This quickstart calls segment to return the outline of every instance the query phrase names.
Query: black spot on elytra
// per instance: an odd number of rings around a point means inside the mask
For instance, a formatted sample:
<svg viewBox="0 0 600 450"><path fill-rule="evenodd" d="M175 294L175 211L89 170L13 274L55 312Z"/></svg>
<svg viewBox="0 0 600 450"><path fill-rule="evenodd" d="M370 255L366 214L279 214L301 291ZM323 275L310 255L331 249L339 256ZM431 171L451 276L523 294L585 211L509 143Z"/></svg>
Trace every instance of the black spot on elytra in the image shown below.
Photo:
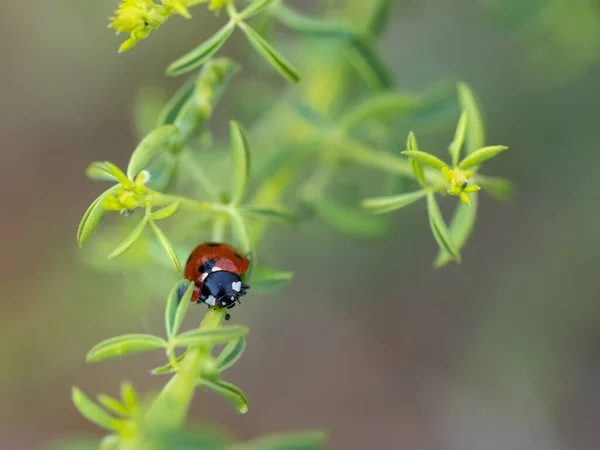
<svg viewBox="0 0 600 450"><path fill-rule="evenodd" d="M210 243L205 244L209 247L219 247L222 245L219 243L210 242Z"/></svg>
<svg viewBox="0 0 600 450"><path fill-rule="evenodd" d="M238 253L236 253L238 252L234 253L234 256L238 259L243 261L244 258Z"/></svg>
<svg viewBox="0 0 600 450"><path fill-rule="evenodd" d="M213 260L209 260L205 262L198 268L199 273L209 273L215 265L215 261Z"/></svg>

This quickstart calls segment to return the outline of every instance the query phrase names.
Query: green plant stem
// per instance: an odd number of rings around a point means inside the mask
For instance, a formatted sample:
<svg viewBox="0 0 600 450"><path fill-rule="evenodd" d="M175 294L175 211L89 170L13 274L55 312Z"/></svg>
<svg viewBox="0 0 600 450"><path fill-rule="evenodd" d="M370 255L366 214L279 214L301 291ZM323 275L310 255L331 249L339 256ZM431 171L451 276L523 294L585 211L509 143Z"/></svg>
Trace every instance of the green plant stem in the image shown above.
<svg viewBox="0 0 600 450"><path fill-rule="evenodd" d="M198 381L202 374L204 360L210 357L214 345L206 345L190 349L180 365L179 371L170 379L149 409L146 418L150 425L160 425L161 429L172 430L180 428L183 424L197 385ZM205 330L219 328L225 320L227 309L210 307L198 329Z"/></svg>
<svg viewBox="0 0 600 450"><path fill-rule="evenodd" d="M225 205L221 205L217 203L196 201L182 196L169 195L154 191L150 191L151 202L153 206L169 205L178 202L180 203L180 208L192 211L201 212L208 212L229 213L229 208Z"/></svg>

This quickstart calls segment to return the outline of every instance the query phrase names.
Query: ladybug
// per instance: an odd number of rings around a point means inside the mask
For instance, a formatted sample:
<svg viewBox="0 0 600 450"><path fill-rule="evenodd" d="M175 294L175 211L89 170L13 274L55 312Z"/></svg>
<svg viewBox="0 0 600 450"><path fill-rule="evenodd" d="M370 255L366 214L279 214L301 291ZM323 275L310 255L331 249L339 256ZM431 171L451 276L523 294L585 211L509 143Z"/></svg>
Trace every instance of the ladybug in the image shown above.
<svg viewBox="0 0 600 450"><path fill-rule="evenodd" d="M208 242L199 245L193 250L187 261L184 273L184 278L195 283L191 301L199 303L203 302L209 306L216 306L224 308L233 308L241 296L245 295L249 286L242 283L240 275L244 274L249 268L250 262L248 258L235 248L225 243Z"/></svg>

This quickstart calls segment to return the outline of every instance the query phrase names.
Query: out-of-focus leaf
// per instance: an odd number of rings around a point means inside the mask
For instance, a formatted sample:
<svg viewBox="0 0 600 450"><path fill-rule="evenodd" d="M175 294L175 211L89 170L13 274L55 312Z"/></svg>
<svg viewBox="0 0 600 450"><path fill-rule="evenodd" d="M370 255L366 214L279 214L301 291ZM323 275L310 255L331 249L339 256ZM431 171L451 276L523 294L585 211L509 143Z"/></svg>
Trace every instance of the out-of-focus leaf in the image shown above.
<svg viewBox="0 0 600 450"><path fill-rule="evenodd" d="M102 205L102 203L106 195L112 194L121 186L113 186L104 192L97 198L92 203L88 208L83 217L78 228L77 237L78 245L81 247L94 232L103 220L107 213L107 212Z"/></svg>
<svg viewBox="0 0 600 450"><path fill-rule="evenodd" d="M231 341L224 348L216 359L216 362L219 372L222 372L234 365L239 359L242 355L246 347L246 340L243 338L239 338L239 339Z"/></svg>
<svg viewBox="0 0 600 450"><path fill-rule="evenodd" d="M247 253L251 251L252 247L249 232L246 224L242 216L238 212L234 212L236 213L231 214L231 224L232 234L236 247L240 249L243 253Z"/></svg>
<svg viewBox="0 0 600 450"><path fill-rule="evenodd" d="M170 373L174 371L174 367L173 366L170 362L162 366L156 368L151 371L152 375L161 375ZM175 359L178 362L180 362L184 359L186 355L188 350L187 350Z"/></svg>
<svg viewBox="0 0 600 450"><path fill-rule="evenodd" d="M88 353L86 357L86 362L96 362L108 359L120 357L126 355L163 348L167 348L167 342L163 339L156 336L144 334L129 334L111 338L101 342L94 346Z"/></svg>
<svg viewBox="0 0 600 450"><path fill-rule="evenodd" d="M151 215L152 220L160 220L168 218L175 214L179 208L180 202L175 202L175 203L155 211Z"/></svg>
<svg viewBox="0 0 600 450"><path fill-rule="evenodd" d="M468 169L477 166L487 160L492 158L503 151L509 148L505 146L498 145L496 146L490 146L479 149L472 153L466 157L459 163L458 167L461 169Z"/></svg>
<svg viewBox="0 0 600 450"><path fill-rule="evenodd" d="M458 123L456 129L455 136L453 142L449 145L449 150L452 160L452 165L456 166L458 162L460 156L460 152L462 148L465 138L468 120L468 116L465 110L461 115Z"/></svg>
<svg viewBox="0 0 600 450"><path fill-rule="evenodd" d="M239 13L239 17L243 20L246 20L251 17L259 13L272 4L275 0L254 0L253 2Z"/></svg>
<svg viewBox="0 0 600 450"><path fill-rule="evenodd" d="M406 193L394 196L374 198L364 200L362 203L365 208L371 209L373 213L381 214L393 211L402 208L415 202L427 195L427 190L415 191L417 192Z"/></svg>
<svg viewBox="0 0 600 450"><path fill-rule="evenodd" d="M148 222L148 218L145 216L133 229L127 237L109 254L108 259L111 259L119 256L126 252L140 237Z"/></svg>
<svg viewBox="0 0 600 450"><path fill-rule="evenodd" d="M248 410L248 403L246 397L240 389L232 384L222 380L211 380L203 379L199 381L201 385L203 385L209 388L224 398L234 406L238 413L245 414Z"/></svg>
<svg viewBox="0 0 600 450"><path fill-rule="evenodd" d="M311 201L322 219L333 228L346 235L365 238L380 236L386 233L388 229L388 224L379 218L365 213L359 210L341 205L331 201L323 199L318 199Z"/></svg>
<svg viewBox="0 0 600 450"><path fill-rule="evenodd" d="M445 251L452 256L453 259L460 263L460 253L452 239L450 233L444 220L436 200L434 192L427 195L427 206L430 225L433 235L441 249Z"/></svg>
<svg viewBox="0 0 600 450"><path fill-rule="evenodd" d="M233 450L320 450L324 448L326 434L322 431L316 430L314 431L294 432L273 434L263 437L241 444L234 446Z"/></svg>
<svg viewBox="0 0 600 450"><path fill-rule="evenodd" d="M276 15L279 21L288 27L298 32L321 38L334 38L344 40L354 37L357 33L351 26L346 23L338 21L326 19L312 18L302 14L293 9L282 4L278 7Z"/></svg>
<svg viewBox="0 0 600 450"><path fill-rule="evenodd" d="M296 83L300 82L300 77L294 66L282 56L264 39L254 30L242 21L239 25L240 29L244 32L250 43L259 54L276 70L285 78L289 81Z"/></svg>
<svg viewBox="0 0 600 450"><path fill-rule="evenodd" d="M109 181L118 182L118 180L107 166L105 162L93 162L86 170L86 175L90 178L96 180L105 181Z"/></svg>
<svg viewBox="0 0 600 450"><path fill-rule="evenodd" d="M368 21L367 30L368 36L377 37L381 34L392 15L392 6L394 2L393 0L372 0L371 13Z"/></svg>
<svg viewBox="0 0 600 450"><path fill-rule="evenodd" d="M373 89L385 90L389 90L393 88L395 84L394 77L372 43L366 38L359 36L354 36L350 41L350 46L347 50L350 61L361 78Z"/></svg>
<svg viewBox="0 0 600 450"><path fill-rule="evenodd" d="M210 59L224 44L230 36L235 26L234 22L229 22L224 26L211 37L193 50L170 64L166 71L167 75L176 76L190 71L200 66Z"/></svg>
<svg viewBox="0 0 600 450"><path fill-rule="evenodd" d="M331 120L327 117L322 114L323 113L318 112L309 105L304 102L299 101L294 103L293 108L296 113L303 119L307 122L313 125L317 128L324 128L332 125Z"/></svg>
<svg viewBox="0 0 600 450"><path fill-rule="evenodd" d="M151 132L142 140L134 151L130 159L127 171L127 176L133 180L140 171L144 169L157 154L159 151L163 150L168 143L178 131L177 127L173 125L165 125Z"/></svg>
<svg viewBox="0 0 600 450"><path fill-rule="evenodd" d="M476 220L478 201L478 194L475 192L470 195L471 205L467 205L462 202L459 202L450 224L450 234L454 243L458 250L461 250L464 246L473 229ZM453 256L441 248L434 265L438 269L453 260Z"/></svg>
<svg viewBox="0 0 600 450"><path fill-rule="evenodd" d="M271 206L250 205L243 208L243 213L245 216L268 222L277 222L289 224L297 223L298 217L291 212L283 208Z"/></svg>
<svg viewBox="0 0 600 450"><path fill-rule="evenodd" d="M138 91L135 97L133 107L133 118L136 135L141 139L157 127L156 121L168 100L167 94L163 88L154 86L142 86Z"/></svg>
<svg viewBox="0 0 600 450"><path fill-rule="evenodd" d="M415 160L424 165L431 167L435 169L440 170L448 166L445 162L433 155L422 151L412 150L408 150L401 153L411 159Z"/></svg>
<svg viewBox="0 0 600 450"><path fill-rule="evenodd" d="M231 202L236 205L243 200L247 187L250 174L251 159L251 150L246 131L236 122L232 121L230 124L231 132L232 160L232 164L233 168Z"/></svg>
<svg viewBox="0 0 600 450"><path fill-rule="evenodd" d="M175 284L169 295L165 312L165 317L166 335L169 340L173 338L178 332L189 306L194 287L194 283L187 280L181 280ZM184 295L180 297L181 293L185 287Z"/></svg>
<svg viewBox="0 0 600 450"><path fill-rule="evenodd" d="M489 194L500 200L506 200L513 196L513 184L510 180L503 178L492 177L484 176L477 174L476 177L476 182Z"/></svg>
<svg viewBox="0 0 600 450"><path fill-rule="evenodd" d="M167 253L171 262L177 273L181 273L182 270L179 259L168 239L164 233L156 224L153 220L149 220L150 224L158 241Z"/></svg>
<svg viewBox="0 0 600 450"><path fill-rule="evenodd" d="M283 289L290 284L294 276L293 272L281 271L266 267L260 266L255 268L252 279L251 289L264 292L275 292Z"/></svg>
<svg viewBox="0 0 600 450"><path fill-rule="evenodd" d="M194 91L195 84L198 76L192 76L181 86L163 108L157 120L157 126L160 127L166 125L174 124L176 118L183 106L189 99Z"/></svg>
<svg viewBox="0 0 600 450"><path fill-rule="evenodd" d="M466 133L466 154L468 155L481 148L485 145L485 128L482 113L475 95L469 85L465 83L459 83L458 85L460 105L463 110L467 112L468 117L468 121Z"/></svg>
<svg viewBox="0 0 600 450"><path fill-rule="evenodd" d="M128 410L134 413L139 409L140 400L138 395L135 390L132 383L127 381L121 382L121 387L120 392L123 403Z"/></svg>
<svg viewBox="0 0 600 450"><path fill-rule="evenodd" d="M216 432L214 429L201 430L178 429L161 431L153 435L153 443L156 449L173 450L231 450L230 441L229 437Z"/></svg>
<svg viewBox="0 0 600 450"><path fill-rule="evenodd" d="M75 387L72 387L72 401L78 410L86 419L102 428L110 430L117 430L122 423L122 422L109 414L86 396L82 391Z"/></svg>
<svg viewBox="0 0 600 450"><path fill-rule="evenodd" d="M176 336L173 340L173 344L177 347L195 347L205 345L215 345L235 340L246 335L250 331L247 327L235 325L233 326L224 326L220 328L212 329L198 329L189 331Z"/></svg>
<svg viewBox="0 0 600 450"><path fill-rule="evenodd" d="M339 125L346 129L351 129L371 120L376 120L408 114L416 109L420 106L420 102L418 98L411 94L399 92L385 93L369 96L367 100L358 105L340 119Z"/></svg>
<svg viewBox="0 0 600 450"><path fill-rule="evenodd" d="M105 161L104 164L106 168L107 168L123 187L130 189L133 185L132 181L128 179L124 172L119 168L111 162Z"/></svg>
<svg viewBox="0 0 600 450"><path fill-rule="evenodd" d="M98 399L98 403L108 410L123 417L127 417L129 413L128 411L122 403L116 399L105 394L99 394L97 398Z"/></svg>

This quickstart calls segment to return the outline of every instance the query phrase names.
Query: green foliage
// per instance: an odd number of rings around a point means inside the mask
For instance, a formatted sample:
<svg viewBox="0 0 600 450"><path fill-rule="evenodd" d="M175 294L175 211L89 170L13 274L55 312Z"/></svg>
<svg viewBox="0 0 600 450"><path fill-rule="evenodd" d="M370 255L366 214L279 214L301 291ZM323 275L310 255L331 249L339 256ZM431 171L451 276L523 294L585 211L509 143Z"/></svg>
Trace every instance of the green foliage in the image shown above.
<svg viewBox="0 0 600 450"><path fill-rule="evenodd" d="M164 337L142 334L127 334L103 340L88 352L87 361L94 362L156 350L164 351L166 361L149 373L169 377L159 395L139 397L129 382L122 385L120 400L102 394L95 403L74 387L73 403L85 418L112 433L103 440L103 449L190 448L242 450L323 449L324 436L320 431L275 435L240 444L213 431L186 429L184 424L191 400L198 388L212 391L230 403L239 414L248 412L248 400L241 390L221 377L244 355L248 328L240 325L224 326L227 310L211 306L198 327L182 330L195 285L183 277L181 262L202 236L213 241L228 241L250 257L251 265L243 279L254 291L279 292L293 280L293 272L265 266L259 259L261 242L270 224L296 225L315 216L340 234L369 239L386 233L391 225L381 216L425 199L432 234L440 248L434 266L461 261L461 252L474 227L480 186L495 197L506 198L510 193L509 181L479 174L480 165L507 149L503 146L485 146L484 124L478 101L468 84L458 84L458 101L436 88L417 93L397 89L394 76L377 50L377 40L385 26L394 1L374 0L363 23L299 13L280 0L249 0L239 12L234 1L211 0L209 10L225 9L228 20L218 31L167 68L167 75L179 75L198 69L160 110L152 101L140 120L141 141L131 154L125 172L110 162L93 162L86 171L90 179L114 183L87 208L76 235L79 246L86 244L110 211L119 212L124 219L112 230L121 236L114 242L99 233L94 250L111 259L91 258L103 267L134 267L143 281L136 280L135 294L146 288L155 292L166 286L165 268L174 268L178 279L166 297ZM238 27L258 56L288 81L300 84L245 128L240 121L231 121L228 145L210 134L206 126L239 66L229 59L216 57ZM128 50L174 15L190 18L189 8L209 0L124 0L110 26L129 35L120 50ZM421 133L446 122L457 105L461 113L449 151L451 163L420 148L412 128ZM305 38L294 59L305 60L298 70L275 49L268 25L274 21ZM461 198L448 225L437 201L448 193ZM361 202L347 192L349 186L364 184L376 194ZM391 195L381 195L380 177L403 187ZM250 27L249 18L261 17L263 26Z"/></svg>

